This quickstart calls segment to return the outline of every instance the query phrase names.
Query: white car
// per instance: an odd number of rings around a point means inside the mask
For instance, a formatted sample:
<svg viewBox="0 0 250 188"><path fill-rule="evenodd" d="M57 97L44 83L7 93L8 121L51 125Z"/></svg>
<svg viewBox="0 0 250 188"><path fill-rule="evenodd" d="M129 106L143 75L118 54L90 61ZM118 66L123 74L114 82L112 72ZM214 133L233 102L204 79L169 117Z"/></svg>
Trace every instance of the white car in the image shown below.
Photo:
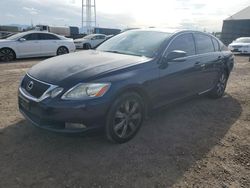
<svg viewBox="0 0 250 188"><path fill-rule="evenodd" d="M36 57L47 56L51 56L60 55L72 52L74 52L76 48L72 39L69 39L62 36L47 32L34 31L30 31L28 32L24 32L13 35L5 39L1 40L0 41L0 60L5 61L10 61L15 59L16 58Z"/></svg>
<svg viewBox="0 0 250 188"><path fill-rule="evenodd" d="M249 54L250 52L250 37L243 37L239 38L234 41L230 44L229 44L228 48L233 52L238 52L244 54Z"/></svg>
<svg viewBox="0 0 250 188"><path fill-rule="evenodd" d="M89 49L94 48L101 43L107 39L107 36L103 34L91 34L79 39L75 39L74 41L76 48Z"/></svg>

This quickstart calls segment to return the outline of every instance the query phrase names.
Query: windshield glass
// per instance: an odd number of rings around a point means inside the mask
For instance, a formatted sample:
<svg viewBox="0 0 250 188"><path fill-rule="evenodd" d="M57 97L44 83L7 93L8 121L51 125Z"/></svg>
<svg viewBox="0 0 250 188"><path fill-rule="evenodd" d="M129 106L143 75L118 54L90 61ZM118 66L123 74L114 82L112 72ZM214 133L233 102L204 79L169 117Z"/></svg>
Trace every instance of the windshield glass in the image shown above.
<svg viewBox="0 0 250 188"><path fill-rule="evenodd" d="M86 39L90 39L96 35L88 35L82 38Z"/></svg>
<svg viewBox="0 0 250 188"><path fill-rule="evenodd" d="M236 42L245 43L250 43L250 38L240 38L236 39Z"/></svg>
<svg viewBox="0 0 250 188"><path fill-rule="evenodd" d="M153 57L158 50L161 45L164 41L166 39L171 35L171 33L156 31L150 31L135 30L131 31L128 31L120 34L108 40L102 44L97 48L97 50L102 51L106 51L110 52L126 54L133 55L151 57Z"/></svg>
<svg viewBox="0 0 250 188"><path fill-rule="evenodd" d="M23 36L23 33L19 33L15 34L7 38L7 39L11 40L15 40Z"/></svg>

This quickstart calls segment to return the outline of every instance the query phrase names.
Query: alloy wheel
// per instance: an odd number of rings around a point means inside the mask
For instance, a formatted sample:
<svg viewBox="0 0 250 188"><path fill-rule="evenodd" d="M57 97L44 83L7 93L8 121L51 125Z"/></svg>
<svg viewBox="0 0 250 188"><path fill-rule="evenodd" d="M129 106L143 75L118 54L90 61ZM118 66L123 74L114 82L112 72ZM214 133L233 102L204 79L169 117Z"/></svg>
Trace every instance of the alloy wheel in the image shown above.
<svg viewBox="0 0 250 188"><path fill-rule="evenodd" d="M0 60L5 61L6 62L11 61L15 59L15 55L13 51L10 49L4 48L6 49L2 49L0 52Z"/></svg>
<svg viewBox="0 0 250 188"><path fill-rule="evenodd" d="M225 73L222 73L217 84L217 93L218 95L222 95L224 92L226 85L227 79L227 75L226 77Z"/></svg>
<svg viewBox="0 0 250 188"><path fill-rule="evenodd" d="M57 55L61 55L69 53L68 52L67 48L63 47L60 47L57 52Z"/></svg>
<svg viewBox="0 0 250 188"><path fill-rule="evenodd" d="M127 99L118 107L115 113L113 131L114 129L114 133L120 138L126 138L130 136L136 132L142 120L142 109L138 101L131 99Z"/></svg>

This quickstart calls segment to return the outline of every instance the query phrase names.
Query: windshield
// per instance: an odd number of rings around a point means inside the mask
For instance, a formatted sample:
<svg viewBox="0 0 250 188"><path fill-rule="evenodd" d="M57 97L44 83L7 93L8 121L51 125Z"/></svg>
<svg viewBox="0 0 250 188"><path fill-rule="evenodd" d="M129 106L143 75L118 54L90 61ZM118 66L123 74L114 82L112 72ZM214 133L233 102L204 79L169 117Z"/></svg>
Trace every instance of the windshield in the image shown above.
<svg viewBox="0 0 250 188"><path fill-rule="evenodd" d="M245 43L250 43L250 38L240 38L236 39L236 42Z"/></svg>
<svg viewBox="0 0 250 188"><path fill-rule="evenodd" d="M94 37L96 35L88 35L82 38L86 39L90 39Z"/></svg>
<svg viewBox="0 0 250 188"><path fill-rule="evenodd" d="M151 57L153 57L158 50L162 43L169 37L171 33L162 32L158 31L150 31L135 30L131 31L128 31L120 34L108 40L102 44L96 50L118 53L133 55Z"/></svg>
<svg viewBox="0 0 250 188"><path fill-rule="evenodd" d="M18 39L23 36L23 33L18 33L16 34L15 34L7 38L7 39L11 40L15 40Z"/></svg>

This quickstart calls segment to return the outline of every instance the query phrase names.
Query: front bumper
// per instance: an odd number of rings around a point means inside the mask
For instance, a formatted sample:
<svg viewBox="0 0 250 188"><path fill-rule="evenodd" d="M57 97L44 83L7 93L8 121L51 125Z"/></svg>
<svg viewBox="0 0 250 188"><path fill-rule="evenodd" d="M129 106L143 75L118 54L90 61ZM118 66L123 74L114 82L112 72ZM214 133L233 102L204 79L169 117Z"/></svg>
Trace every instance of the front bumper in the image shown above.
<svg viewBox="0 0 250 188"><path fill-rule="evenodd" d="M105 124L105 116L109 106L106 100L100 98L96 100L82 101L66 101L59 99L46 99L40 102L33 101L29 99L24 96L19 92L18 97L18 103L20 112L22 113L24 117L37 127L51 131L62 133L72 133L87 132L103 127ZM76 128L74 127L70 128L65 124L79 124L84 125L84 128Z"/></svg>
<svg viewBox="0 0 250 188"><path fill-rule="evenodd" d="M244 47L239 47L241 48L235 47L229 47L229 49L233 52L244 54L249 54L250 52L250 48Z"/></svg>
<svg viewBox="0 0 250 188"><path fill-rule="evenodd" d="M83 43L75 43L75 47L78 48L76 49L83 48Z"/></svg>

